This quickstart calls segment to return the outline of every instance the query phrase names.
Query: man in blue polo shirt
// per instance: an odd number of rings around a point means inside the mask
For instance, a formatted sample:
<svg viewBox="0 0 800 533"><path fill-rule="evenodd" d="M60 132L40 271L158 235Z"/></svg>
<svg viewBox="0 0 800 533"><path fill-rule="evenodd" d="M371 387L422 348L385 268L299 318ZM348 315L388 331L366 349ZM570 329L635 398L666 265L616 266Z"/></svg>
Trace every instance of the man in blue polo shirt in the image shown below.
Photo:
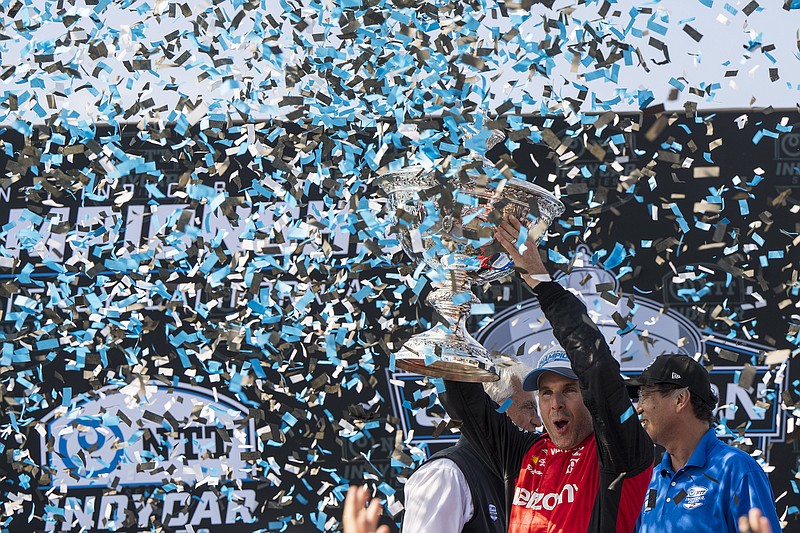
<svg viewBox="0 0 800 533"><path fill-rule="evenodd" d="M782 531L775 509L773 493L766 474L756 461L745 452L724 443L717 438L712 427L713 411L717 401L706 369L692 358L684 355L669 354L657 357L641 375L628 382L629 391L638 394L637 410L644 428L654 442L666 449L661 463L655 467L636 530L641 533L692 532L738 532L738 519L754 508L759 509L770 522L773 533Z"/></svg>

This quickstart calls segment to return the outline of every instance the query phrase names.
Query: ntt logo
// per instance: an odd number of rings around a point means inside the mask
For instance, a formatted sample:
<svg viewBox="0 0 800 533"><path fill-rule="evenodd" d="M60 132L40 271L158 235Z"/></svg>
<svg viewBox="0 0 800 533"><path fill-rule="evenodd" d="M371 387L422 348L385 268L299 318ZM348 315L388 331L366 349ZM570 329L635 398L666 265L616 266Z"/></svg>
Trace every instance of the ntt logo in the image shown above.
<svg viewBox="0 0 800 533"><path fill-rule="evenodd" d="M57 442L58 457L66 468L77 476L89 479L101 478L117 469L124 456L123 450L114 444L124 442L124 436L118 426L104 426L102 417L81 416L75 419L76 431L69 431L61 433Z"/></svg>
<svg viewBox="0 0 800 533"><path fill-rule="evenodd" d="M176 480L191 485L205 480L248 481L253 461L258 458L254 420L247 420L248 408L236 401L211 394L208 390L186 385L170 387L160 383L137 381L122 387L100 389L67 408L56 410L43 418L46 430L41 436L42 461L50 467L51 484L64 488L117 487L144 485L158 485Z"/></svg>

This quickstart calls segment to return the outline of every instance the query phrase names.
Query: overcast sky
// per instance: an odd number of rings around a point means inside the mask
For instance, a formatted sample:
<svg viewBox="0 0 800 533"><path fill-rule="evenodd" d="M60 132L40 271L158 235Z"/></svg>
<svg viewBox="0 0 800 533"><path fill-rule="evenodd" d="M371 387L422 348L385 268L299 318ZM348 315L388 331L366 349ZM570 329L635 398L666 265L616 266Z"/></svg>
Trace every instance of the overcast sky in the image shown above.
<svg viewBox="0 0 800 533"><path fill-rule="evenodd" d="M0 122L25 130L22 122L40 123L56 115L69 122L129 122L141 119L196 122L214 113L230 113L234 118L283 116L293 108L279 104L287 95L326 85L316 73L300 73L301 82L289 89L285 82L285 69L300 66L304 57L325 46L335 50L343 44L335 37L341 8L354 4L348 0L263 0L258 8L246 10L244 0L216 3L118 0L87 5L81 0L71 3L25 0L0 15L4 40L0 40L2 65ZM674 0L665 3L621 0L606 8L596 3L570 8L576 2L557 0L551 9L536 4L528 10L500 12L494 0L483 0L484 12L472 13L477 40L473 46L498 50L491 66L482 74L487 88L469 98L493 105L505 98L520 104L522 113L540 110L546 84L554 88L548 107L565 98L587 97L581 112L601 112L604 106L591 105L596 99L617 112L663 103L667 109L681 109L687 100L704 109L763 107L792 108L800 101L800 6L787 12L783 0L759 0L761 7L750 1ZM587 43L586 23L604 32L602 51L607 58L614 38L639 50L603 69L569 52L569 44ZM519 42L549 46L560 32L561 52L553 56L547 77L518 66L536 52L520 53ZM564 28L546 34L543 19L557 20L560 14ZM502 38L519 30L519 37L513 48ZM343 53L344 60L355 61L352 49ZM192 107L178 106L181 97L192 102ZM440 28L453 21L442 14ZM428 32L434 38L440 30L432 27ZM381 43L377 37L366 42Z"/></svg>

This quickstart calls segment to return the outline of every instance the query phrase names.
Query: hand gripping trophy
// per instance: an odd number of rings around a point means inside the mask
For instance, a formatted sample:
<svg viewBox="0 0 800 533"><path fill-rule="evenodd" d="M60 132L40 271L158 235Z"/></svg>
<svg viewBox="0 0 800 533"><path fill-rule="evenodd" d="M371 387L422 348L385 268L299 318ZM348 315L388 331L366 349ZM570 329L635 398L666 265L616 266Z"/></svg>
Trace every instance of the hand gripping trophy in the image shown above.
<svg viewBox="0 0 800 533"><path fill-rule="evenodd" d="M396 368L423 375L467 382L493 381L498 379L490 353L468 333L466 325L472 305L481 302L471 291L471 285L487 283L509 275L514 264L493 237L495 225L507 217L514 216L521 221L537 245L554 219L564 211L564 206L553 194L538 186L519 179L500 180L494 188L486 173L489 162L479 155L473 153L471 158L459 160L458 178L439 178L434 171L420 166L411 166L384 174L378 182L387 195L389 210L393 215L401 247L416 265L428 267L428 275L435 283L426 300L445 321L430 329L412 336L394 356ZM502 132L493 132L487 141L487 150L504 138Z"/></svg>

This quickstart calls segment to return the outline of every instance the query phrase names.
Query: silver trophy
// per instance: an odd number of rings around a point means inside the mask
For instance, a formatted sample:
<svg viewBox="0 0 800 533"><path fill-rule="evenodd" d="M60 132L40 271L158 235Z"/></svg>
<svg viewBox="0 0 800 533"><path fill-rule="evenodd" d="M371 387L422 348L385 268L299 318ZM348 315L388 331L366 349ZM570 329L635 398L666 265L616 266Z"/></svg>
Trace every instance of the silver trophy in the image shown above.
<svg viewBox="0 0 800 533"><path fill-rule="evenodd" d="M400 243L404 251L415 264L429 267L428 275L436 280L426 300L445 321L430 329L413 336L394 355L396 368L423 375L467 382L483 382L498 380L491 354L467 332L466 322L471 312L471 306L481 302L471 291L471 285L488 283L511 274L513 263L502 247L493 239L494 226L507 217L514 216L522 222L537 245L554 219L564 211L564 206L553 194L538 186L519 179L502 180L495 188L490 187L484 169L490 163L475 155L459 173L459 179L439 179L434 171L417 166L411 166L384 174L378 182L387 195L389 211L394 215Z"/></svg>

